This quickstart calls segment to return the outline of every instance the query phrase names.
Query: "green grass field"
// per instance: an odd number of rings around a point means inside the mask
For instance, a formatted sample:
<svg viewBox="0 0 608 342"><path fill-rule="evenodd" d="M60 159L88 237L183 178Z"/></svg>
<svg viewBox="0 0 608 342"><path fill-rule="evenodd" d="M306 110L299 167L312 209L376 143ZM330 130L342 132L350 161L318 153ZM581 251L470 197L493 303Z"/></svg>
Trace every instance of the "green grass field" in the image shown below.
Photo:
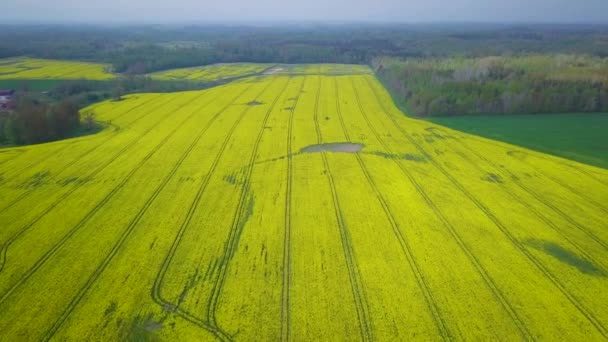
<svg viewBox="0 0 608 342"><path fill-rule="evenodd" d="M590 114L586 112L581 114L512 115L486 116L438 117L429 119L429 121L461 131L522 146L573 160L608 169L608 113L602 113Z"/></svg>

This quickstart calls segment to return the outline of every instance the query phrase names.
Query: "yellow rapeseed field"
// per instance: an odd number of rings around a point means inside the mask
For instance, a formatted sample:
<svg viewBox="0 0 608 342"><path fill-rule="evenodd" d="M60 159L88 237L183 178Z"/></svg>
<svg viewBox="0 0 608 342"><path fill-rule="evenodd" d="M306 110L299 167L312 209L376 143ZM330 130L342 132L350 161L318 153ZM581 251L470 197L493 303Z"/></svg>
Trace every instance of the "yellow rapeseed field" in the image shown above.
<svg viewBox="0 0 608 342"><path fill-rule="evenodd" d="M42 59L38 59L23 57L15 58L0 59L0 79L76 79L99 80L107 80L117 77L109 71L111 67L105 64L82 62Z"/></svg>
<svg viewBox="0 0 608 342"><path fill-rule="evenodd" d="M228 64L216 64L200 67L194 67L168 70L150 74L151 79L164 80L178 80L201 81L212 81L236 77L260 74L273 67L273 64L255 63L232 63Z"/></svg>
<svg viewBox="0 0 608 342"><path fill-rule="evenodd" d="M39 145L0 150L0 341L114 341L137 340L204 341L273 341L530 340L599 341L608 339L608 171L459 132L404 116L394 105L388 93L365 66L301 66L301 75L275 74L241 80L207 90L167 94L136 94L117 102L102 102L89 107L109 127L97 135Z"/></svg>

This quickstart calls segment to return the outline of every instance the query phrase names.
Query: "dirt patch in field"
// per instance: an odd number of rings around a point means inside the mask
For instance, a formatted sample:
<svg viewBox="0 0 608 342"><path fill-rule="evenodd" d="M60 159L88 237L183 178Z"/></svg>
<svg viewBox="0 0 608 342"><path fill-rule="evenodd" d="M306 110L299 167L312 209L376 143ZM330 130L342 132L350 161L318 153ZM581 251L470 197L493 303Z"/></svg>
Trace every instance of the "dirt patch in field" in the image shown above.
<svg viewBox="0 0 608 342"><path fill-rule="evenodd" d="M368 153L370 154L381 157L387 159L399 159L417 162L426 162L426 158L423 156L418 155L414 154L404 153L406 154L396 154L379 151L373 151Z"/></svg>
<svg viewBox="0 0 608 342"><path fill-rule="evenodd" d="M532 239L523 242L528 246L543 252L566 264L576 268L582 273L596 276L605 277L607 276L606 272L590 261L578 255L574 252L564 248L557 244L549 241Z"/></svg>
<svg viewBox="0 0 608 342"><path fill-rule="evenodd" d="M503 183L502 177L493 173L489 173L482 179L485 181L495 183Z"/></svg>
<svg viewBox="0 0 608 342"><path fill-rule="evenodd" d="M317 144L308 146L301 149L300 152L301 153L331 152L352 153L356 153L360 151L365 147L363 144L347 142L340 142L338 143L333 143Z"/></svg>

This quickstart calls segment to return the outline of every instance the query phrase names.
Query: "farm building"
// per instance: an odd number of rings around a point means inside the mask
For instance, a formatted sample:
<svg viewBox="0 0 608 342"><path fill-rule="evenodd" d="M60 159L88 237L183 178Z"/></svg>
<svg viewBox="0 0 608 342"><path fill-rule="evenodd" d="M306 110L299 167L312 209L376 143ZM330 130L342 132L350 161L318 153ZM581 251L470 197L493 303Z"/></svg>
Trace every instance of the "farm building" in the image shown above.
<svg viewBox="0 0 608 342"><path fill-rule="evenodd" d="M6 90L0 89L0 110L6 110L14 108L15 96L15 91L13 90L8 89Z"/></svg>

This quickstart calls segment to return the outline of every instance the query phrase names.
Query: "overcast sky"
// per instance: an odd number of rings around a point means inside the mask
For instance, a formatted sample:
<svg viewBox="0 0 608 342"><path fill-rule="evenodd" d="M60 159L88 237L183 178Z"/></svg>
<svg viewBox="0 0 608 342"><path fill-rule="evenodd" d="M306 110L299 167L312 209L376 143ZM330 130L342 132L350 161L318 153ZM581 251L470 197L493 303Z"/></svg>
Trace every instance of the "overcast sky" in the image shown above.
<svg viewBox="0 0 608 342"><path fill-rule="evenodd" d="M0 9L0 21L6 22L23 21L33 21L106 22L104 21L161 23L168 22L207 22L244 21L251 22L286 21L380 21L407 22L442 22L447 21L470 22L581 22L608 23L608 0L92 0L3 0Z"/></svg>

